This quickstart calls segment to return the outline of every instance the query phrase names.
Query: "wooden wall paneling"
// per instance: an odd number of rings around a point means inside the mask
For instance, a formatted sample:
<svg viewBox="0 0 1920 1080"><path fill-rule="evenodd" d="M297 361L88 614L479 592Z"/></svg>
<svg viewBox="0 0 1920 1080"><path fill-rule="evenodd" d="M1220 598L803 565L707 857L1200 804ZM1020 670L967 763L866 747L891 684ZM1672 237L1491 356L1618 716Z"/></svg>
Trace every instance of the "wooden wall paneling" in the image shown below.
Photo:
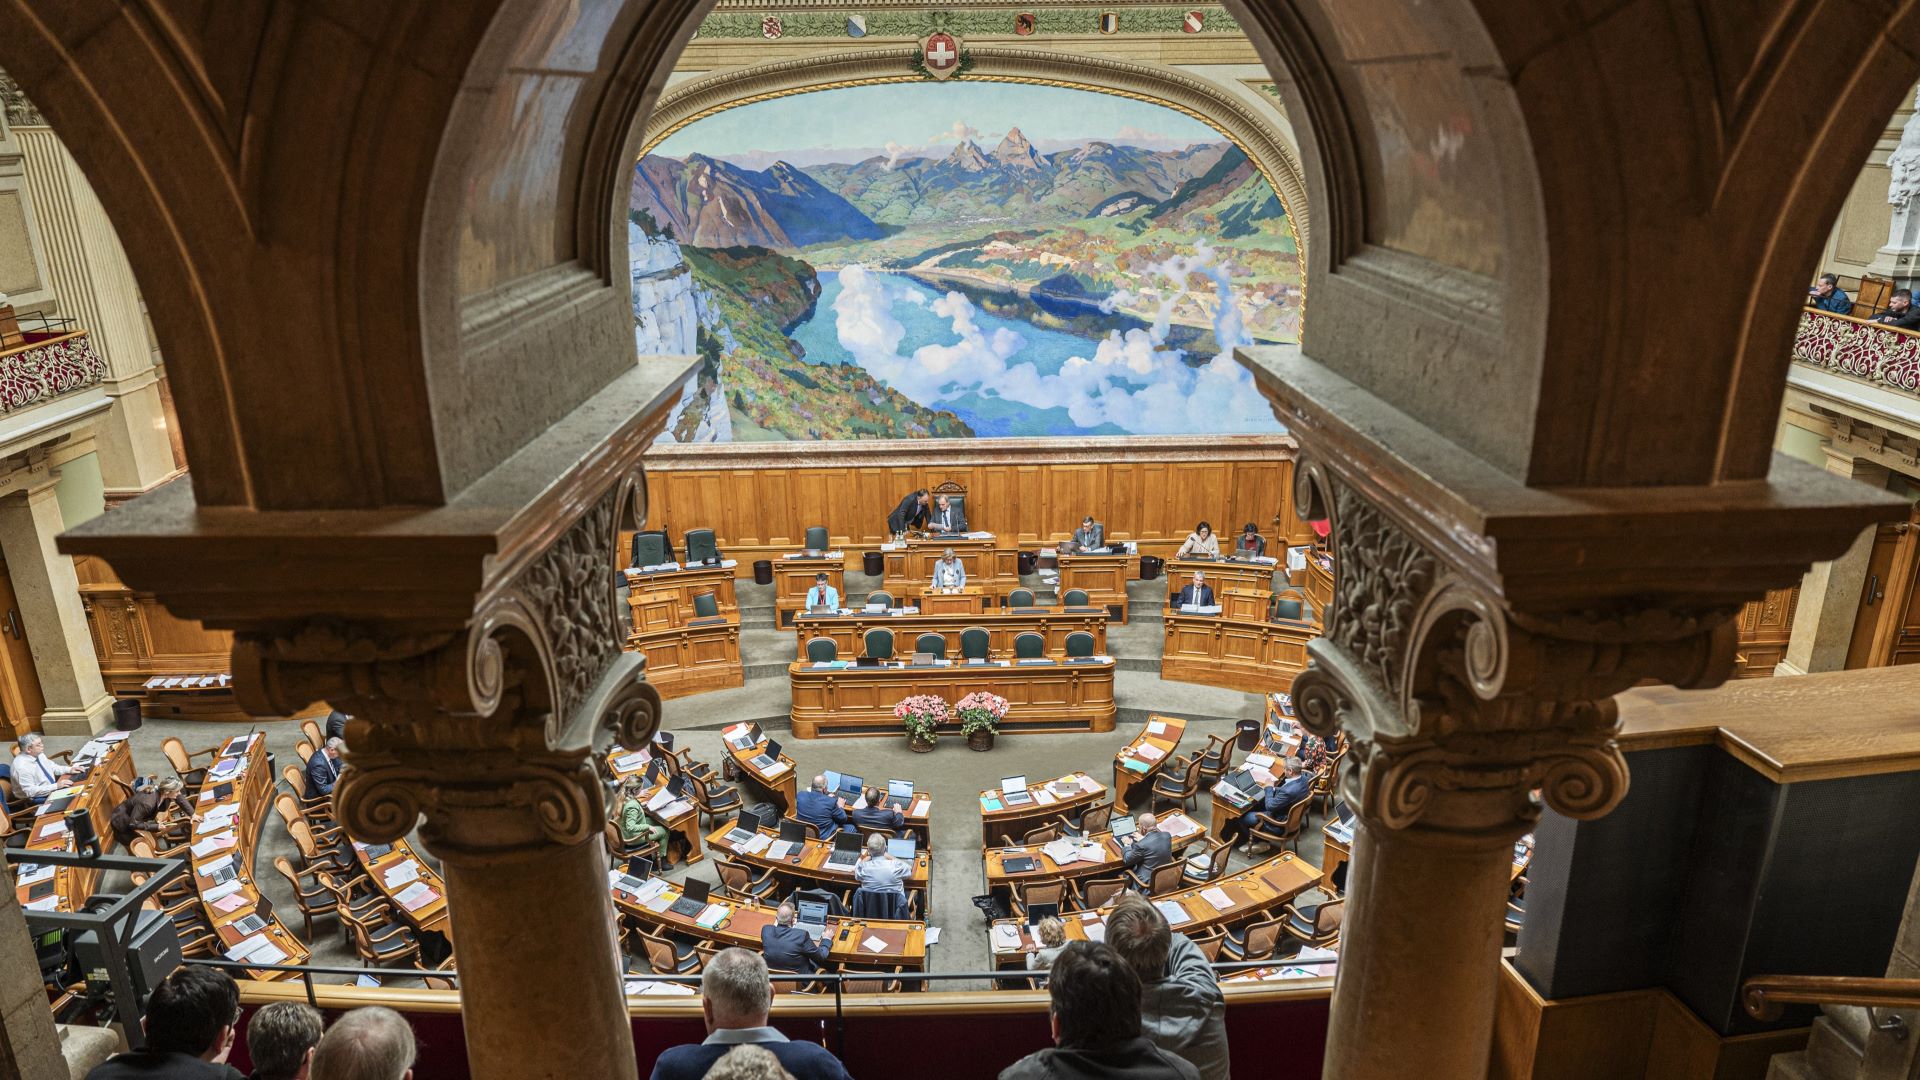
<svg viewBox="0 0 1920 1080"><path fill-rule="evenodd" d="M1124 509L1129 511L1118 525L1123 531L1115 535L1110 526L1109 535L1117 539L1137 540L1141 537L1163 533L1173 517L1169 504L1172 499L1169 464L1164 462L1147 462L1140 466L1138 476L1138 497L1135 506Z"/></svg>
<svg viewBox="0 0 1920 1080"><path fill-rule="evenodd" d="M1741 611L1736 622L1741 663L1735 674L1740 678L1769 677L1785 655L1797 604L1799 588L1797 584L1786 589L1773 590L1760 600L1749 603Z"/></svg>
<svg viewBox="0 0 1920 1080"><path fill-rule="evenodd" d="M1012 472L1011 498L1005 507L1002 516L1008 519L1005 529L1022 543L1036 543L1043 539L1046 498L1046 482L1043 468L1037 465L1015 466Z"/></svg>
<svg viewBox="0 0 1920 1080"><path fill-rule="evenodd" d="M1046 504L1038 519L1042 540L1070 534L1075 524L1083 514L1106 503L1102 467L1092 464L1054 465L1046 470Z"/></svg>

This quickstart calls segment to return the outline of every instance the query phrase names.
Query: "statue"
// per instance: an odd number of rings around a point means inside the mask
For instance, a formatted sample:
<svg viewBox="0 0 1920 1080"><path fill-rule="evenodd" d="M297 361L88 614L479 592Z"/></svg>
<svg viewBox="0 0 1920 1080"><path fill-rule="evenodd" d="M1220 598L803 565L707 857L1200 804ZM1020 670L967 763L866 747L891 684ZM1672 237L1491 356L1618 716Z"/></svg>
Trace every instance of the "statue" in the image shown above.
<svg viewBox="0 0 1920 1080"><path fill-rule="evenodd" d="M1890 174L1888 200L1891 205L1904 209L1920 191L1920 94L1916 94L1916 111L1904 125L1899 145L1890 155L1888 162Z"/></svg>

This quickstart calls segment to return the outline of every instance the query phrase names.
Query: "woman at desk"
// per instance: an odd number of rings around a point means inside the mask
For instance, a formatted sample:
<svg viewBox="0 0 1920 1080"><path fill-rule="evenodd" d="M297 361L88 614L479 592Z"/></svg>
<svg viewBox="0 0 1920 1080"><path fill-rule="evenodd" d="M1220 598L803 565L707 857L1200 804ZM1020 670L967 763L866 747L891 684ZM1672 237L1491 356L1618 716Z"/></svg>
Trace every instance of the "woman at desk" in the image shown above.
<svg viewBox="0 0 1920 1080"><path fill-rule="evenodd" d="M1220 555L1219 543L1207 521L1201 521L1189 535L1175 554L1175 559L1194 558L1203 558L1218 559Z"/></svg>
<svg viewBox="0 0 1920 1080"><path fill-rule="evenodd" d="M650 817L646 809L644 794L647 785L641 776L631 776L622 781L618 802L617 823L623 843L627 845L653 844L658 846L660 863L664 866L669 862L668 830Z"/></svg>
<svg viewBox="0 0 1920 1080"><path fill-rule="evenodd" d="M161 809L172 809L197 823L202 817L194 813L192 805L183 794L183 782L174 776L160 781L149 775L142 785L115 808L110 818L110 828L116 842L125 848L137 834L161 832L166 828L158 819Z"/></svg>
<svg viewBox="0 0 1920 1080"><path fill-rule="evenodd" d="M1236 557L1249 558L1265 556L1266 540L1258 533L1257 524L1248 522L1234 545L1233 553Z"/></svg>

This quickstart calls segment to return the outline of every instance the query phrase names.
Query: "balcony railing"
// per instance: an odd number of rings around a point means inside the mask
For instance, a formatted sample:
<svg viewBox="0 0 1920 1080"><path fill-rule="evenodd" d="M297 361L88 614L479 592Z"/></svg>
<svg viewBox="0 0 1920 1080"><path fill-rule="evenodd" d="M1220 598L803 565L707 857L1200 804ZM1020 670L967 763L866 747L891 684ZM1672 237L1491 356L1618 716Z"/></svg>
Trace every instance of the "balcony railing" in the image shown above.
<svg viewBox="0 0 1920 1080"><path fill-rule="evenodd" d="M1804 310L1791 353L1795 361L1909 392L1920 392L1920 333L1897 329L1858 318L1809 309Z"/></svg>
<svg viewBox="0 0 1920 1080"><path fill-rule="evenodd" d="M0 414L28 408L67 393L100 384L107 372L106 362L94 347L87 330L62 326L40 331L28 331L0 343Z"/></svg>

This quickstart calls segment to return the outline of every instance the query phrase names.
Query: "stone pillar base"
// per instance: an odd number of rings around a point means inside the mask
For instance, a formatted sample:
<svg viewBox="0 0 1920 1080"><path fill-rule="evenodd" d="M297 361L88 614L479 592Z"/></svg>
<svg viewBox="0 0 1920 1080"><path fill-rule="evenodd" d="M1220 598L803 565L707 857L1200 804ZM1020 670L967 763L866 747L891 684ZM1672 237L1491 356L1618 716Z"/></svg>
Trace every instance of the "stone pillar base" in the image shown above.
<svg viewBox="0 0 1920 1080"><path fill-rule="evenodd" d="M49 707L41 714L41 729L46 735L65 736L91 736L105 730L109 724L112 706L115 700L111 694L105 694L81 708L71 709Z"/></svg>

